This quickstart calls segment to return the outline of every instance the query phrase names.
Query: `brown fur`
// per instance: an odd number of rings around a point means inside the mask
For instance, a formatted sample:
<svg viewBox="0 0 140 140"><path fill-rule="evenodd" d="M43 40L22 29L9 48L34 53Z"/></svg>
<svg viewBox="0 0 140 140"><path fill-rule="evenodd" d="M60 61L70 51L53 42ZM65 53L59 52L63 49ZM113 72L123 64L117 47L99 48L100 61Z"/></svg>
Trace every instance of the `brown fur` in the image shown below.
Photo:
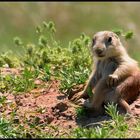
<svg viewBox="0 0 140 140"><path fill-rule="evenodd" d="M140 88L140 70L139 70L137 62L131 58L128 54L126 50L121 43L119 38L115 33L108 31L103 31L95 34L93 38L92 51L94 58L94 67L87 84L83 92L81 93L75 94L70 100L75 101L81 98L85 98L85 99L89 98L88 93L88 89L91 88L93 93L93 95L90 100L90 103L86 105L89 109L96 110L100 112L102 108L103 103L112 102L119 103L126 111L130 113L129 103L135 100L139 94Z"/></svg>

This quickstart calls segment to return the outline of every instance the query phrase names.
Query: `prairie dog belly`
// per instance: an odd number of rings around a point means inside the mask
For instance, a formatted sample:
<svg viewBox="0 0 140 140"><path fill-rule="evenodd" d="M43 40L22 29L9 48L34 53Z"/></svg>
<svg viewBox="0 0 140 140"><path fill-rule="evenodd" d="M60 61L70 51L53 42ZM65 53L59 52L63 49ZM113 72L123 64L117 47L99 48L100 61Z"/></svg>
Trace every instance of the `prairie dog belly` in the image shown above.
<svg viewBox="0 0 140 140"><path fill-rule="evenodd" d="M117 68L118 66L117 62L113 59L109 59L111 58L108 59L103 61L99 63L99 68L98 66L99 69L98 70L101 76L101 78L107 78L108 76L109 75L113 73Z"/></svg>

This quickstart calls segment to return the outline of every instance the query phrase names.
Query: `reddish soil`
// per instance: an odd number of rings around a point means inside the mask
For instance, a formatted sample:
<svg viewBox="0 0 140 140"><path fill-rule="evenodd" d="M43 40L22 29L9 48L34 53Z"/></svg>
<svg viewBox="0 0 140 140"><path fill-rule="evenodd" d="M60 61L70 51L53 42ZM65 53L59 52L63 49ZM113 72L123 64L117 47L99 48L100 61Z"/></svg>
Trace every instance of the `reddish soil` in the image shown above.
<svg viewBox="0 0 140 140"><path fill-rule="evenodd" d="M15 110L16 110L17 118L18 116L19 120L24 120L21 118L27 118L25 119L30 120L35 117L39 119L38 123L46 123L54 126L58 126L62 128L68 129L76 126L75 116L76 118L76 116L74 107L71 105L67 99L67 96L59 92L58 89L59 82L57 81L52 81L47 84L45 88L37 89L35 89L28 93L22 93L19 95L14 95L10 93L5 93L0 95L1 97L4 96L7 98L5 106L0 108L0 112L7 117L10 117L12 112Z"/></svg>
<svg viewBox="0 0 140 140"><path fill-rule="evenodd" d="M109 116L105 116L93 117L87 114L86 116L81 117L77 117L75 108L76 106L69 101L66 95L60 92L58 87L60 83L56 80L52 80L46 83L43 82L39 80L36 80L35 83L39 85L44 85L44 87L40 88L33 89L33 90L27 93L16 94L8 93L0 93L0 97L5 96L7 100L3 106L0 105L0 111L4 116L5 114L6 118L11 117L11 112L16 112L15 121L20 123L24 123L24 118L30 122L33 122L36 117L36 119L37 123L42 124L44 123L48 125L45 126L45 130L48 130L48 126L52 125L58 127L61 132L62 133L63 133L71 128L74 128L81 125L83 126L87 126L92 124L96 125L96 122L100 122L101 121L110 119L110 117ZM131 103L131 108L134 113L134 115L139 117L140 115L140 98L138 98L132 105ZM8 70L8 73L19 74L17 73L19 72L14 69L10 69L12 70ZM78 87L76 87L78 91L82 90L81 85L80 85L78 90ZM3 70L3 74L6 74L6 70Z"/></svg>

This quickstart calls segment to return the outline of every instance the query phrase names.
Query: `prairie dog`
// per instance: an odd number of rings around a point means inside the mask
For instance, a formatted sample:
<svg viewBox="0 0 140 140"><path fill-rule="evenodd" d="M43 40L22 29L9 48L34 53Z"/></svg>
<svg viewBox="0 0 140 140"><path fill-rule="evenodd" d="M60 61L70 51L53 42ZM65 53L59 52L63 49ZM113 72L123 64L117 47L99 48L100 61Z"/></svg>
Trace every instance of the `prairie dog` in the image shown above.
<svg viewBox="0 0 140 140"><path fill-rule="evenodd" d="M93 94L90 98L90 104L86 105L89 109L95 110L99 112L102 112L103 108L102 107L103 103L111 102L118 103L128 112L130 113L131 111L128 103L136 99L136 98L139 94L140 88L140 71L137 62L129 56L126 50L122 44L118 36L114 33L110 31L100 31L102 32L98 32L93 36L91 50L93 55L94 61L93 70L90 76L87 84L84 90L84 91L74 95L71 99L71 101L76 101L81 98L85 98L85 99L89 98L88 92L91 88Z"/></svg>

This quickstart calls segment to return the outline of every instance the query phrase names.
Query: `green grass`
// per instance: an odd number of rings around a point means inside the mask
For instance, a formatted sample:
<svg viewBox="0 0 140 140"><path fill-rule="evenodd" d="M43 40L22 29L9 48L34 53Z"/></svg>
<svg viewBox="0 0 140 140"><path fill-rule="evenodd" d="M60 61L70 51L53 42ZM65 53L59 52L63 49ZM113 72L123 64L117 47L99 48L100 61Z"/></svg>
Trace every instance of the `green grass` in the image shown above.
<svg viewBox="0 0 140 140"><path fill-rule="evenodd" d="M106 106L106 110L107 114L109 114L112 118L112 120L108 122L104 123L100 126L97 126L93 128L80 128L80 127L74 130L74 137L77 138L122 138L126 137L126 133L128 129L128 126L126 122L125 121L125 116L123 116L119 115L116 109L117 109L117 106L112 104L108 104L108 106ZM81 114L84 114L82 113L84 112L80 111Z"/></svg>
<svg viewBox="0 0 140 140"><path fill-rule="evenodd" d="M48 22L44 21L42 24L36 27L36 33L37 41L35 41L28 43L25 42L19 37L14 38L14 42L16 47L22 49L22 55L17 55L13 52L1 54L0 59L0 66L3 67L7 66L11 67L22 68L21 75L7 75L9 76L0 75L0 92L4 93L6 92L10 92L14 94L24 93L33 89L38 85L34 84L35 79L38 78L43 80L47 82L53 77L61 82L60 85L59 90L67 95L67 90L71 89L73 86L85 83L88 78L91 71L92 58L90 52L91 38L84 33L79 34L79 37L69 42L67 46L63 46L61 42L57 40L55 35L56 29L55 25L52 21ZM125 120L125 116L119 115L116 109L116 105L111 104L106 107L106 111L112 118L112 122L107 122L101 127L90 128L88 129L79 127L72 131L72 135L67 135L67 137L74 138L124 138L130 135L126 133L130 130ZM0 137L5 138L41 138L54 137L52 133L48 133L43 131L46 124L41 125L37 123L39 119L35 117L31 120L23 120L25 125L28 124L28 127L18 123L18 119L14 117L16 117L16 111L11 113L11 119L4 119L4 117L0 117ZM82 108L77 108L76 112L78 116L82 116L86 114L85 110ZM6 102L5 98L0 97L0 106L5 106ZM132 32L122 32L129 40L132 36ZM139 131L140 128L138 124L136 128ZM57 128L51 128L56 131L57 131ZM63 135L58 137L64 137Z"/></svg>

